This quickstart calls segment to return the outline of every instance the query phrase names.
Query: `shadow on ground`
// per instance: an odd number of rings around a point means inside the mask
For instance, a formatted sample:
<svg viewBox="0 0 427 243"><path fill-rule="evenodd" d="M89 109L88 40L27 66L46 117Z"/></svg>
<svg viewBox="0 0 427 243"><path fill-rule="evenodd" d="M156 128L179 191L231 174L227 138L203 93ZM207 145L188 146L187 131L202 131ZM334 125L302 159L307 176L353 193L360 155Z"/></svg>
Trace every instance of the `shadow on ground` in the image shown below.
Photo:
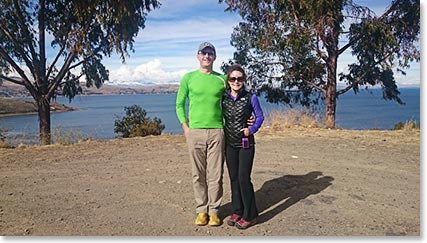
<svg viewBox="0 0 427 243"><path fill-rule="evenodd" d="M286 175L265 182L260 189L256 191L256 198L258 210L260 214L257 220L259 224L268 221L286 209L311 195L319 193L331 185L334 178L329 176L323 176L323 173L319 171L315 171L302 175ZM228 203L220 207L219 216L224 219L231 214L231 203Z"/></svg>

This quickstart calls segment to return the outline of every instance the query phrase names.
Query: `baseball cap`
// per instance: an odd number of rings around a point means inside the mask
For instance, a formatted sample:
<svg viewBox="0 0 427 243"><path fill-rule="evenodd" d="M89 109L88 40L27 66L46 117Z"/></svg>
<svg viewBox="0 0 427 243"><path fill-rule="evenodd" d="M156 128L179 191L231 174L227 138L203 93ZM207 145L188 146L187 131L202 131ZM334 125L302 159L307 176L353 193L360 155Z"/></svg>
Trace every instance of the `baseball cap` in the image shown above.
<svg viewBox="0 0 427 243"><path fill-rule="evenodd" d="M204 42L200 44L198 49L198 53L199 52L208 47L214 50L215 54L216 52L215 48L211 43L207 42Z"/></svg>

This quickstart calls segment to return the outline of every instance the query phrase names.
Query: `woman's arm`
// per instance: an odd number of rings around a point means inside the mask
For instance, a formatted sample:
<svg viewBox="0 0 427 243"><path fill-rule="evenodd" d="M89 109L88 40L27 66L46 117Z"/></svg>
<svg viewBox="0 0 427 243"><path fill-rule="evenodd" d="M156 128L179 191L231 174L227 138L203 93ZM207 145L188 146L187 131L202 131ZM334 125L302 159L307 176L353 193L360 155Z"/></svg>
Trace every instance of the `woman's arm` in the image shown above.
<svg viewBox="0 0 427 243"><path fill-rule="evenodd" d="M253 134L257 132L261 126L264 120L264 116L263 113L259 100L255 94L254 93L251 97L251 103L255 116L255 121L253 125L249 127L250 133L251 134Z"/></svg>

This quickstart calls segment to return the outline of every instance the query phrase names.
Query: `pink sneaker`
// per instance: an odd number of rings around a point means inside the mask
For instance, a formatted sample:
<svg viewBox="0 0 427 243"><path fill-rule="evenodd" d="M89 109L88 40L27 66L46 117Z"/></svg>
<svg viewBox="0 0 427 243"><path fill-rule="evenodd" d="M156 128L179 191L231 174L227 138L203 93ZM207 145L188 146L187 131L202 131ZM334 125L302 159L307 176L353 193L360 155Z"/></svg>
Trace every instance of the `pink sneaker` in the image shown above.
<svg viewBox="0 0 427 243"><path fill-rule="evenodd" d="M242 218L243 219L241 219L235 224L237 228L242 229L246 229L256 224L256 218L252 219L254 220L248 221L246 220Z"/></svg>
<svg viewBox="0 0 427 243"><path fill-rule="evenodd" d="M227 223L230 226L234 226L236 222L240 220L241 218L241 216L237 214L232 214L228 220Z"/></svg>

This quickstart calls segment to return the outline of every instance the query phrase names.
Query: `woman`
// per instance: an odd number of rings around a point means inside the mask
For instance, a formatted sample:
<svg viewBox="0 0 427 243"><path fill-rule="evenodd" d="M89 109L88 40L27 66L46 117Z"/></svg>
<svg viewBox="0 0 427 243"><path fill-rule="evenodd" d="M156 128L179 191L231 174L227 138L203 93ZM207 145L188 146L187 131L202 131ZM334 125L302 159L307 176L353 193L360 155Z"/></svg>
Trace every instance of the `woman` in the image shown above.
<svg viewBox="0 0 427 243"><path fill-rule="evenodd" d="M231 184L232 200L232 214L226 223L231 226L235 225L238 229L246 229L255 224L258 213L253 186L251 179L251 173L254 159L255 149L254 133L257 132L264 120L263 113L256 95L248 92L245 88L246 75L243 69L240 65L234 64L229 69L227 73L227 80L226 89L223 96L222 103L224 122L224 127L226 142L226 162L228 169ZM247 127L247 121L253 112L256 118L253 126Z"/></svg>

